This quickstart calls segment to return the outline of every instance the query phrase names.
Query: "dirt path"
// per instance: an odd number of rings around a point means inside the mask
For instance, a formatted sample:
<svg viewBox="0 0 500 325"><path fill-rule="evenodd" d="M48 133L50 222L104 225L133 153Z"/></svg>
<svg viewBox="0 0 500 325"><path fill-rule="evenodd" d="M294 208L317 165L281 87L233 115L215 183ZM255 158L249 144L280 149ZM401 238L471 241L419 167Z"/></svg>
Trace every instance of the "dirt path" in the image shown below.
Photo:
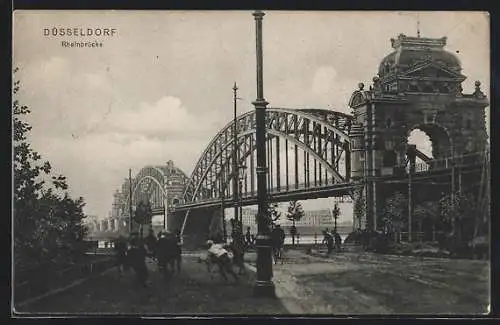
<svg viewBox="0 0 500 325"><path fill-rule="evenodd" d="M339 253L326 258L321 255L311 256L299 251L287 251L283 265L278 264L274 266L274 280L285 306L293 313L333 314L337 315L352 314L477 314L482 314L488 312L489 298L489 264L483 261L456 260L382 255L367 253ZM250 264L254 263L254 258L249 253ZM286 301L294 301L287 305Z"/></svg>

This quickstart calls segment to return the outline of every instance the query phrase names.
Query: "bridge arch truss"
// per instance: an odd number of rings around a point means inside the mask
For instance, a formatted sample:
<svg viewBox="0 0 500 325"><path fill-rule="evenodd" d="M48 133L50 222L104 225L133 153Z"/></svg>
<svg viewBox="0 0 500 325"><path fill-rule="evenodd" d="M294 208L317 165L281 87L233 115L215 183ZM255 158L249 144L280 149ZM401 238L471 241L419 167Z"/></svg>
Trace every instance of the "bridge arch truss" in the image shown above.
<svg viewBox="0 0 500 325"><path fill-rule="evenodd" d="M330 185L350 182L350 130L352 123L352 116L331 110L305 109L267 108L266 115L267 183L270 194L294 190L319 188ZM237 117L236 126L237 130L236 157L238 166L245 166L247 171L246 176L240 179L234 169L234 143L234 122L229 123L213 138L200 157L186 186L183 198L184 204L229 198L234 198L234 182L238 182L241 197L256 196L255 112L253 110Z"/></svg>

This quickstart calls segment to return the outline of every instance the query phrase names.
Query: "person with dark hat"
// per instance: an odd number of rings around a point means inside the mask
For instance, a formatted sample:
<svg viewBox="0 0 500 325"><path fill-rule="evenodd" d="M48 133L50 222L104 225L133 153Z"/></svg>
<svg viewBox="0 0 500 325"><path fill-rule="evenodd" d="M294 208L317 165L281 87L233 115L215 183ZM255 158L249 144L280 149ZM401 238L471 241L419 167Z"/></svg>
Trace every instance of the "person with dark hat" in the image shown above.
<svg viewBox="0 0 500 325"><path fill-rule="evenodd" d="M132 237L130 241L130 248L128 252L128 258L132 267L135 270L137 282L144 286L148 286L147 282L149 277L149 273L146 264L146 259L147 253L146 249L144 245L140 239L136 237Z"/></svg>

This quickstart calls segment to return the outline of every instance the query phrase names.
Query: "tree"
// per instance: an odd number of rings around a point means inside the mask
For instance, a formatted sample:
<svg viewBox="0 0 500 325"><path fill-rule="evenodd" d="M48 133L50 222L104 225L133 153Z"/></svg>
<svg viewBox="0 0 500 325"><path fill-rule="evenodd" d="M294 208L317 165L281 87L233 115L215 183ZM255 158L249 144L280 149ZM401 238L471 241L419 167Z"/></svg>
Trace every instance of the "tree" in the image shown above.
<svg viewBox="0 0 500 325"><path fill-rule="evenodd" d="M28 140L29 133L32 127L22 118L31 112L27 106L21 105L17 99L12 102L13 121L14 177L14 221L14 263L16 275L16 279L23 279L23 274L29 270L37 270L35 274L41 275L44 269L52 264L72 262L78 254L80 248L87 230L83 222L85 216L82 209L84 205L83 199L72 200L67 193L68 186L63 175L51 176L51 166L48 161L42 162L41 157L31 146ZM13 96L19 91L20 81L15 81L13 85Z"/></svg>
<svg viewBox="0 0 500 325"><path fill-rule="evenodd" d="M458 193L458 192L453 195L451 194L443 196L440 201L442 218L451 225L452 233L453 237L460 243L466 242L472 240L476 216L481 211L479 203L474 196L468 193Z"/></svg>
<svg viewBox="0 0 500 325"><path fill-rule="evenodd" d="M436 232L436 225L440 219L439 206L438 202L426 201L415 206L414 215L415 220L419 222L419 230L422 234L422 225L425 220L429 220L432 224L432 241L436 240L435 234Z"/></svg>
<svg viewBox="0 0 500 325"><path fill-rule="evenodd" d="M395 241L399 241L399 234L402 228L404 221L405 212L407 209L407 200L405 196L400 192L396 192L391 196L386 199L384 211L385 211L383 220L385 227L385 234L393 233L395 237Z"/></svg>
<svg viewBox="0 0 500 325"><path fill-rule="evenodd" d="M365 199L363 195L361 190L358 190L358 192L355 198L353 210L354 215L358 223L358 229L362 229L362 220L365 213Z"/></svg>
<svg viewBox="0 0 500 325"><path fill-rule="evenodd" d="M292 245L295 245L295 241L296 231L295 222L301 220L305 213L301 204L299 201L291 201L289 204L286 216L288 220L291 220L293 224L292 225Z"/></svg>

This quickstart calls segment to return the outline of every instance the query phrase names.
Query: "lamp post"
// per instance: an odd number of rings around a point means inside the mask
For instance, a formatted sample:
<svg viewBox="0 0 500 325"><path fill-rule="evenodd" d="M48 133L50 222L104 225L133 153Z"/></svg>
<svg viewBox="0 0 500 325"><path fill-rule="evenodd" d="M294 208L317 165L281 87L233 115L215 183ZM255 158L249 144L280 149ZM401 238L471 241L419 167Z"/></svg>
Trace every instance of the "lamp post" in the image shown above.
<svg viewBox="0 0 500 325"><path fill-rule="evenodd" d="M221 212L221 216L223 231L223 237L224 243L227 243L227 228L225 218L224 198L225 192L224 179L223 181L224 176L222 172L221 174L220 183L220 190L221 204L220 208Z"/></svg>
<svg viewBox="0 0 500 325"><path fill-rule="evenodd" d="M257 277L254 288L254 296L259 297L276 297L274 285L272 281L273 272L272 267L271 242L267 204L266 163L266 146L265 113L268 102L264 99L263 88L263 65L262 42L262 21L265 14L260 11L255 11L253 15L255 19L256 33L256 56L257 88L257 99L252 103L255 107L256 115L256 144L257 164L256 171L257 177L258 219L258 233L256 237L257 259Z"/></svg>
<svg viewBox="0 0 500 325"><path fill-rule="evenodd" d="M408 241L412 243L412 227L413 211L413 196L412 175L415 171L416 145L410 144L408 147L408 151L407 153L409 161L408 182Z"/></svg>
<svg viewBox="0 0 500 325"><path fill-rule="evenodd" d="M129 170L129 236L132 232L132 221L133 215L132 217L133 212L132 205L132 175L131 177L132 172L130 168Z"/></svg>
<svg viewBox="0 0 500 325"><path fill-rule="evenodd" d="M337 232L337 220L339 216L340 212L340 210L337 203L335 203L335 205L333 209L332 210L332 214L334 221L334 232Z"/></svg>
<svg viewBox="0 0 500 325"><path fill-rule="evenodd" d="M167 229L166 228L166 216L168 212L166 212L170 210L170 205L168 208L164 206L163 207L163 230Z"/></svg>
<svg viewBox="0 0 500 325"><path fill-rule="evenodd" d="M243 214L242 210L243 198L242 183L243 181L246 177L246 171L247 167L244 165L240 165L238 169L239 173L239 192L238 190L239 196L239 212L240 220L241 234L243 234Z"/></svg>
<svg viewBox="0 0 500 325"><path fill-rule="evenodd" d="M233 88L234 119L233 120L233 148L232 152L233 178L233 188L234 210L234 220L239 221L238 214L238 169L237 134L237 92L238 88L235 81Z"/></svg>

